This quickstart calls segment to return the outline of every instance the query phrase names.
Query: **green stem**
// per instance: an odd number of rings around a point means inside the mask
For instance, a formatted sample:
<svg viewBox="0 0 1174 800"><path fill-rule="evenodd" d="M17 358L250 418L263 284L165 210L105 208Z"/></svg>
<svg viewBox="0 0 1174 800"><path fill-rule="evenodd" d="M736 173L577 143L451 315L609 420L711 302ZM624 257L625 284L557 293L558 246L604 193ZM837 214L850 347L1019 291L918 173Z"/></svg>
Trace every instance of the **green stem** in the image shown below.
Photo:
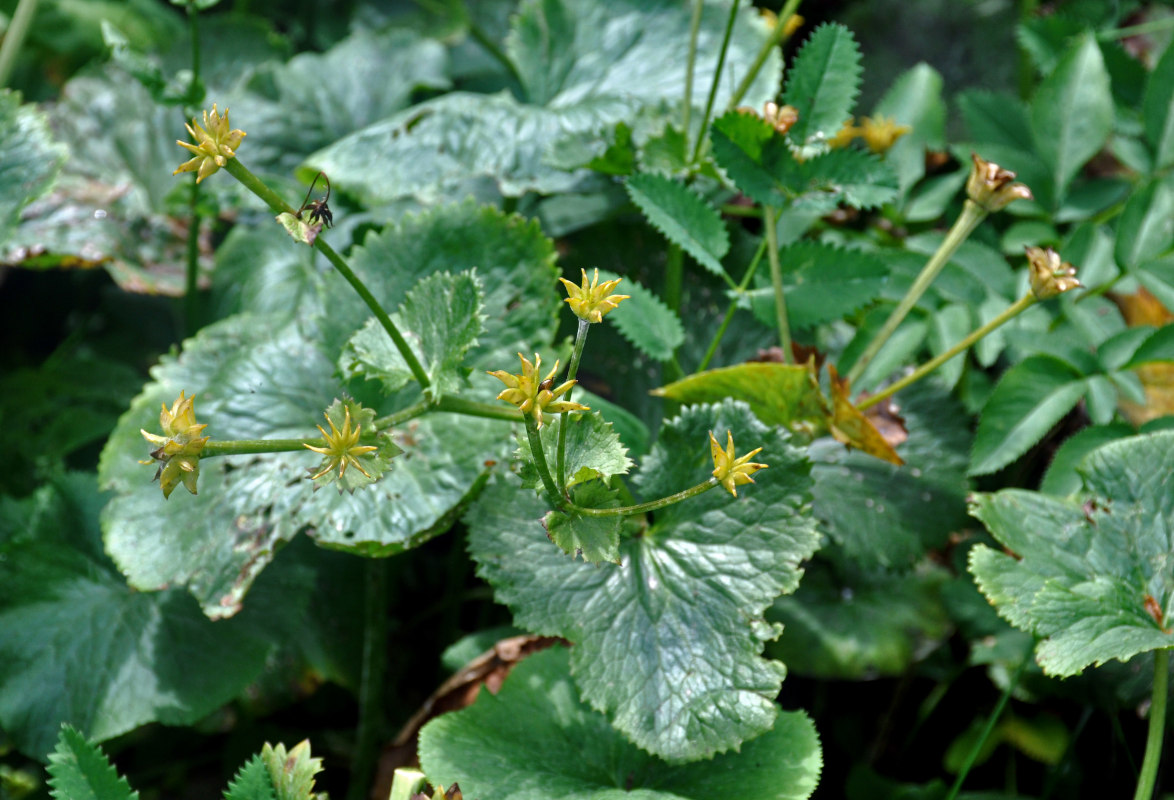
<svg viewBox="0 0 1174 800"><path fill-rule="evenodd" d="M17 57L22 46L38 4L38 0L19 0L9 26L0 45L0 87L7 86L16 62Z"/></svg>
<svg viewBox="0 0 1174 800"><path fill-rule="evenodd" d="M184 311L186 332L188 336L194 335L198 327L199 313L198 277L199 257L199 234L201 221L198 208L200 192L197 176L193 175L189 199L190 225L186 250ZM198 10L194 2L188 5L188 21L191 52L192 88L198 86L200 78L200 57L198 27Z"/></svg>
<svg viewBox="0 0 1174 800"><path fill-rule="evenodd" d="M375 420L374 425L376 429L381 431L396 427L410 420L422 415L435 406L426 399L384 417Z"/></svg>
<svg viewBox="0 0 1174 800"><path fill-rule="evenodd" d="M503 406L469 400L454 396L442 395L433 406L433 410L460 414L476 417L514 422L522 421L524 415L518 408L511 406Z"/></svg>
<svg viewBox="0 0 1174 800"><path fill-rule="evenodd" d="M716 66L708 95L701 125L696 143L689 163L695 164L700 160L704 146L707 141L705 134L708 127L728 52L729 43L731 39L740 0L734 0L730 9ZM688 136L687 126L684 135Z"/></svg>
<svg viewBox="0 0 1174 800"><path fill-rule="evenodd" d="M306 444L321 444L323 440L321 436L315 436L297 439L265 439L210 441L206 444L200 454L201 459L219 456L304 451Z"/></svg>
<svg viewBox="0 0 1174 800"><path fill-rule="evenodd" d="M324 255L364 301L389 336L422 389L427 390L430 386L430 380L412 350L387 313L363 283L336 251L320 236L315 239L314 246ZM244 166L237 157L227 160L225 169L276 212L298 213Z"/></svg>
<svg viewBox="0 0 1174 800"><path fill-rule="evenodd" d="M383 699L386 674L386 654L388 623L387 604L387 559L368 558L365 565L365 590L363 644L359 696L359 717L354 758L352 762L351 779L346 796L347 800L365 800L369 792L371 779L379 749L383 723Z"/></svg>
<svg viewBox="0 0 1174 800"><path fill-rule="evenodd" d="M704 0L693 0L693 5L691 19L684 92L684 99L682 113L682 129L685 142L682 157L687 157L689 151L688 142L690 131L694 78L699 32Z"/></svg>
<svg viewBox="0 0 1174 800"><path fill-rule="evenodd" d="M704 482L672 495L637 505L613 508L587 508L570 503L566 505L567 511L586 516L600 517L613 516L630 516L654 511L696 496L719 485L719 481L715 478L711 478Z"/></svg>
<svg viewBox="0 0 1174 800"><path fill-rule="evenodd" d="M847 379L850 383L856 382L870 363L944 267L957 249L987 215L986 210L967 198L961 213L940 245L908 291L886 321L877 335L869 344L860 357L848 372Z"/></svg>
<svg viewBox="0 0 1174 800"><path fill-rule="evenodd" d="M736 108L749 89L770 54L785 38L787 23L799 6L800 0L788 0L777 16L777 25L761 48L749 70L735 90L726 108L731 109Z"/></svg>
<svg viewBox="0 0 1174 800"><path fill-rule="evenodd" d="M706 370L716 351L732 319L737 307L737 296L744 292L755 272L767 247L767 239L764 238L761 243L735 292L735 297L730 303L725 316L696 371L701 372Z"/></svg>
<svg viewBox="0 0 1174 800"><path fill-rule="evenodd" d="M575 342L567 374L567 381L575 379L591 323L587 320L579 319ZM556 471L557 487L566 487L565 474L565 447L567 424L567 414L560 414L557 444ZM563 395L563 400L570 401L573 387Z"/></svg>
<svg viewBox="0 0 1174 800"><path fill-rule="evenodd" d="M1160 764L1166 720L1166 711L1168 691L1169 657L1169 648L1154 650L1154 671L1147 740L1134 800L1149 800L1153 796L1158 769Z"/></svg>
<svg viewBox="0 0 1174 800"><path fill-rule="evenodd" d="M673 244L668 247L666 262L666 269L664 281L664 303L675 312L680 312L681 302L683 274L683 251L678 245Z"/></svg>
<svg viewBox="0 0 1174 800"><path fill-rule="evenodd" d="M779 332L783 363L788 364L794 363L787 311L783 290L781 272L781 265L779 261L775 209L770 206L764 206L764 223L766 230L767 252L770 267L776 314L776 322Z"/></svg>
<svg viewBox="0 0 1174 800"><path fill-rule="evenodd" d="M1097 34L1097 38L1102 41L1120 39L1141 35L1162 32L1174 27L1174 17L1165 17L1163 18L1131 26L1114 29Z"/></svg>
<svg viewBox="0 0 1174 800"><path fill-rule="evenodd" d="M857 410L864 410L882 401L921 379L1001 326L1035 304L1038 300L1029 292L987 323L969 334L946 351L917 368L914 372L888 386L876 394L870 396L857 404Z"/></svg>
<svg viewBox="0 0 1174 800"><path fill-rule="evenodd" d="M526 414L525 421L528 438L535 466L539 473L548 496L548 502L557 509L562 510L567 504L552 479L543 448L539 431L536 423L532 416Z"/></svg>
<svg viewBox="0 0 1174 800"><path fill-rule="evenodd" d="M1031 660L1035 644L1033 639L1027 652L1002 693L995 707L987 721L979 737L968 754L956 779L945 800L955 800L969 772L987 740L990 736L1010 697Z"/></svg>
<svg viewBox="0 0 1174 800"><path fill-rule="evenodd" d="M721 211L722 215L755 218L762 218L763 214L762 210L755 206L747 206L730 203L722 206Z"/></svg>

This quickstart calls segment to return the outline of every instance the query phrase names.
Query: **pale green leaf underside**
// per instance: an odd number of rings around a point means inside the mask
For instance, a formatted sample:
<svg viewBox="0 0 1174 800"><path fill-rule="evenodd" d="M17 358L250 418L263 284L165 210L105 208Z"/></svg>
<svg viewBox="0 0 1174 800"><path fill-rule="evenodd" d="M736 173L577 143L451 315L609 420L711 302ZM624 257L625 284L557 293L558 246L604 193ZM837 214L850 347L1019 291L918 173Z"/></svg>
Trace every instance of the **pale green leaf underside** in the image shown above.
<svg viewBox="0 0 1174 800"><path fill-rule="evenodd" d="M702 267L718 276L725 274L721 261L729 249L728 233L718 211L684 185L667 177L653 174L640 174L632 177L625 184L628 194L656 229L695 258Z"/></svg>
<svg viewBox="0 0 1174 800"><path fill-rule="evenodd" d="M851 32L840 24L825 24L816 29L802 46L788 75L784 93L784 102L798 109L798 119L789 132L790 138L799 143L822 142L834 136L850 116L859 87L862 72L859 48Z"/></svg>
<svg viewBox="0 0 1174 800"><path fill-rule="evenodd" d="M785 671L783 665L761 658L763 642L779 633L761 617L775 597L796 587L801 571L798 565L817 547L818 539L811 516L809 464L778 429L769 429L754 419L744 404L727 403L690 409L668 424L643 468L640 490L647 499L677 492L708 479L713 468L707 433L732 431L740 454L762 445L756 460L770 465L734 498L719 488L657 512L649 528L620 544L622 563L593 566L572 562L548 540L539 520L547 509L532 493L518 492L513 480L491 482L467 517L471 552L500 599L513 609L517 624L543 634L564 636L574 642L573 670L585 701L610 713L614 724L640 746L669 760L689 760L723 752L770 728L778 712L773 700Z"/></svg>
<svg viewBox="0 0 1174 800"><path fill-rule="evenodd" d="M420 763L433 784L446 786L457 781L466 797L491 797L503 800L709 800L742 796L778 800L804 800L814 790L823 763L814 726L802 712L781 712L771 730L744 744L740 751L689 764L670 765L636 748L609 725L606 718L581 701L571 677L567 650L556 647L530 656L514 669L497 695L481 692L472 707L433 719L420 734Z"/></svg>
<svg viewBox="0 0 1174 800"><path fill-rule="evenodd" d="M87 741L85 737L69 725L64 725L60 732L56 749L49 757L49 768L51 795L57 800L133 800L139 794L131 789L125 778L121 777L98 746Z"/></svg>
<svg viewBox="0 0 1174 800"><path fill-rule="evenodd" d="M1008 622L1043 638L1036 651L1039 663L1047 673L1065 677L1112 659L1127 660L1140 652L1174 646L1174 632L1168 632L1174 607L1174 499L1168 489L1168 477L1174 469L1174 433L1165 432L1116 441L1090 454L1081 468L1088 500L1080 496L1065 500L1017 489L976 496L971 511L1016 558L981 545L972 551L970 568L983 592ZM1147 596L1162 619L1156 620L1147 608Z"/></svg>

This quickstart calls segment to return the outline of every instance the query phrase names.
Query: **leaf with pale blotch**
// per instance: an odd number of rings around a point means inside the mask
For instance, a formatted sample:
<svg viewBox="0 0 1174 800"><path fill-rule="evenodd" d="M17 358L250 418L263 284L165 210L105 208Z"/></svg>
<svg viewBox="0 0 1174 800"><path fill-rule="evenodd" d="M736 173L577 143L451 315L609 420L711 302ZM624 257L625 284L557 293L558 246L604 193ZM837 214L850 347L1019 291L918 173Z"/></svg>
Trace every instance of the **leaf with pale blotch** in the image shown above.
<svg viewBox="0 0 1174 800"><path fill-rule="evenodd" d="M557 468L558 434L560 425L566 427L564 454L564 473L567 487L596 478L606 479L614 475L627 474L632 464L623 445L610 423L604 420L600 413L568 413L551 420L540 429L543 452L553 476ZM532 488L541 486L539 475L532 463L533 458L528 436L519 436L516 456L523 464L521 473L524 483Z"/></svg>
<svg viewBox="0 0 1174 800"><path fill-rule="evenodd" d="M543 519L543 524L552 542L566 553L592 564L603 562L620 563L619 539L624 519L621 515L599 517L568 512L549 511ZM587 508L607 508L619 506L618 493L598 480L576 486L571 493L571 499L577 505Z"/></svg>
<svg viewBox="0 0 1174 800"><path fill-rule="evenodd" d="M726 275L721 260L729 250L729 236L719 212L683 184L664 176L652 174L639 174L630 178L625 184L628 194L652 225L668 239L694 257L701 266L717 276Z"/></svg>
<svg viewBox="0 0 1174 800"><path fill-rule="evenodd" d="M1174 569L1174 500L1167 481L1174 468L1174 432L1164 432L1120 440L1094 451L1082 464L1083 493L1065 500L1034 492L1011 490L975 496L971 511L1011 555L979 544L970 553L970 568L985 596L1009 623L1042 638L1036 649L1038 662L1047 674L1066 677L1114 658L1125 662L1141 652L1174 647Z"/></svg>
<svg viewBox="0 0 1174 800"><path fill-rule="evenodd" d="M0 93L0 164L4 165L0 178L0 245L5 245L20 221L22 210L30 203L45 194L52 186L66 159L67 151L62 145L54 141L47 118L31 104L21 104L19 94L4 88Z"/></svg>
<svg viewBox="0 0 1174 800"><path fill-rule="evenodd" d="M767 362L755 362L720 368L694 374L654 390L653 394L684 404L719 402L728 398L748 403L755 416L767 424L789 427L802 426L812 431L826 430L831 413L820 389L813 364L789 365Z"/></svg>
<svg viewBox="0 0 1174 800"><path fill-rule="evenodd" d="M672 761L694 760L729 750L771 728L779 712L774 700L786 668L761 657L763 642L779 633L761 617L774 598L797 587L802 563L817 547L818 535L810 514L810 469L803 452L791 446L786 433L756 421L746 405L727 401L719 405L692 407L667 423L636 481L639 493L648 500L673 494L712 478L709 431L732 432L739 451L762 447L755 460L769 465L735 498L718 488L654 513L643 531L620 542L621 563L594 566L570 561L549 542L540 520L547 509L539 497L519 490L516 480L502 477L489 484L465 518L479 574L493 584L498 599L512 608L517 624L542 634L562 636L573 641L573 671L585 701L608 712L615 726L641 747Z"/></svg>
<svg viewBox="0 0 1174 800"><path fill-rule="evenodd" d="M714 800L718 798L770 798L774 800L805 800L815 788L823 761L815 728L803 712L781 712L770 730L743 744L740 751L686 764L669 764L637 748L610 725L606 717L579 700L565 648L550 648L527 658L514 669L498 693L480 692L471 707L433 719L421 732L419 749L421 765L435 785L458 783L466 797L505 798L512 800L622 800Z"/></svg>
<svg viewBox="0 0 1174 800"><path fill-rule="evenodd" d="M131 789L125 778L120 776L102 750L66 723L62 726L55 751L49 755L49 783L52 797L58 800L136 800L139 794Z"/></svg>

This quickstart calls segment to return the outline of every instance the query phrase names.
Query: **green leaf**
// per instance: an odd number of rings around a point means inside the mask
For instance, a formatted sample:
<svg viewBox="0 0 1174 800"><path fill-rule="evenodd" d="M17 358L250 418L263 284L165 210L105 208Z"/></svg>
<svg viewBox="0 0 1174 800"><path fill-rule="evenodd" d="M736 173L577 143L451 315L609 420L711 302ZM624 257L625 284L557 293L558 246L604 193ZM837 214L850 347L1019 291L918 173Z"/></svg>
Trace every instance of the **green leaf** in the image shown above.
<svg viewBox="0 0 1174 800"><path fill-rule="evenodd" d="M652 174L640 174L631 177L625 184L628 194L656 229L695 258L701 266L719 277L726 275L720 261L729 250L729 237L719 213L704 200L682 184L668 177Z"/></svg>
<svg viewBox="0 0 1174 800"><path fill-rule="evenodd" d="M897 192L897 178L891 166L874 154L856 149L839 149L808 159L800 164L796 181L793 185L795 208L832 211L840 202L858 210L873 208L895 199Z"/></svg>
<svg viewBox="0 0 1174 800"><path fill-rule="evenodd" d="M131 591L103 550L97 519L104 500L92 475L77 472L46 485L25 501L8 501L2 515L20 535L14 539L0 538L0 724L21 751L38 759L50 750L61 721L75 726L87 736L102 741L152 721L188 726L231 699L259 675L283 630L262 608L221 624L208 621L188 595L179 588L149 593ZM304 609L296 594L285 599L282 613L296 619Z"/></svg>
<svg viewBox="0 0 1174 800"><path fill-rule="evenodd" d="M1150 364L1163 363L1174 361L1174 324L1167 324L1145 337L1122 368L1133 369Z"/></svg>
<svg viewBox="0 0 1174 800"><path fill-rule="evenodd" d="M433 719L420 733L420 764L435 786L458 782L465 796L500 798L504 800L708 800L743 796L783 800L804 800L814 791L822 764L818 739L811 721L801 712L782 712L771 730L743 745L741 751L690 764L671 765L638 749L613 729L604 716L577 699L566 649L557 647L531 655L517 666L496 695L482 691L471 707Z"/></svg>
<svg viewBox="0 0 1174 800"><path fill-rule="evenodd" d="M808 569L796 594L778 597L767 618L784 626L785 635L768 646L768 652L788 665L790 673L826 679L858 680L903 674L930 642L944 638L949 629L949 620L937 594L948 574L940 567L904 574L859 572L846 580L817 559Z"/></svg>
<svg viewBox="0 0 1174 800"><path fill-rule="evenodd" d="M713 121L711 128L711 137L715 160L739 190L760 204L781 207L788 204L789 196L779 182L778 176L788 174L798 169L784 137L780 136L770 124L755 115L731 111Z"/></svg>
<svg viewBox="0 0 1174 800"><path fill-rule="evenodd" d="M512 18L505 48L521 79L524 99L507 92L490 95L468 92L453 92L381 119L311 155L302 172L327 171L334 185L370 204L411 196L425 203L477 191L483 196L487 185L503 195L516 197L531 191L546 195L572 191L589 174L583 171L569 173L545 160L563 139L579 139L584 133L603 138L618 122L630 122L640 111L677 108L685 85L687 50L679 45L688 39L690 11L671 0L535 0L522 4ZM746 75L768 33L751 8L740 9L729 45L724 74ZM702 15L694 79L699 87L710 85L728 13L725 4L706 4ZM755 107L775 95L782 61L773 53L744 100ZM733 86L721 80L716 103L727 104ZM694 93L697 105L704 103L704 93Z"/></svg>
<svg viewBox="0 0 1174 800"><path fill-rule="evenodd" d="M47 117L30 104L22 104L20 94L4 88L0 93L0 188L0 245L6 245L20 221L22 210L32 202L46 194L53 185L66 160L67 149L54 140Z"/></svg>
<svg viewBox="0 0 1174 800"><path fill-rule="evenodd" d="M240 768L224 793L225 800L278 800L267 768L260 755L256 754Z"/></svg>
<svg viewBox="0 0 1174 800"><path fill-rule="evenodd" d="M888 271L883 261L866 251L844 249L811 240L802 240L780 249L779 257L783 272L783 284L789 322L794 329L801 330L841 318L876 300L887 280ZM767 276L762 276L760 287L747 292L754 314L763 324L775 327L774 293Z"/></svg>
<svg viewBox="0 0 1174 800"><path fill-rule="evenodd" d="M1051 427L1073 408L1086 391L1087 383L1082 374L1068 363L1047 355L1035 355L1024 360L1006 372L999 381L982 411L971 456L970 475L988 474L1005 466L1023 454L1049 431Z"/></svg>
<svg viewBox="0 0 1174 800"><path fill-rule="evenodd" d="M614 475L627 474L632 465L625 448L609 422L605 421L601 413L584 413L562 414L558 421L543 426L539 433L545 458L552 472L556 469L558 431L561 425L567 429L564 456L564 469L568 487L580 483L599 478L605 480ZM518 436L517 458L523 462L522 477L526 486L535 487L542 485L537 470L532 466L533 458L528 436Z"/></svg>
<svg viewBox="0 0 1174 800"><path fill-rule="evenodd" d="M1031 102L1031 127L1036 150L1051 172L1052 201L1057 202L1062 198L1069 183L1082 166L1103 147L1113 127L1114 111L1109 79L1100 50L1093 35L1087 34L1080 37L1049 76L1042 82Z"/></svg>
<svg viewBox="0 0 1174 800"><path fill-rule="evenodd" d="M467 517L471 552L499 599L513 609L516 623L541 634L562 636L574 642L571 666L585 701L611 714L614 724L639 746L672 761L696 759L726 751L772 727L778 713L774 699L785 670L781 664L760 658L763 642L779 633L760 616L777 595L794 590L801 574L799 564L815 550L819 539L810 515L810 469L801 451L789 446L787 434L756 421L744 404L727 403L691 408L667 424L643 468L638 485L644 497L669 496L712 477L709 431L731 431L740 451L763 446L757 460L769 464L736 499L718 489L658 511L642 534L620 542L622 563L594 566L570 562L548 540L538 519L546 511L542 502L507 478L491 483Z"/></svg>
<svg viewBox="0 0 1174 800"><path fill-rule="evenodd" d="M639 350L655 360L666 361L672 358L674 352L685 340L684 329L676 313L670 309L653 293L630 278L624 278L622 286L617 290L629 295L629 299L622 302L616 309L609 313L607 318L613 322L621 334ZM605 270L599 270L600 282L612 280L622 276Z"/></svg>
<svg viewBox="0 0 1174 800"><path fill-rule="evenodd" d="M970 568L983 592L1007 621L1042 638L1036 651L1039 664L1048 675L1066 677L1114 658L1125 662L1138 653L1174 646L1174 633L1169 632L1174 580L1168 565L1174 556L1174 506L1166 481L1174 465L1174 433L1163 432L1121 440L1100 448L1085 460L1082 470L1085 496L1066 500L1016 489L976 496L971 511L1016 558L982 545L971 551Z"/></svg>
<svg viewBox="0 0 1174 800"><path fill-rule="evenodd" d="M898 179L898 190L902 198L925 174L925 149L939 149L944 142L946 109L942 96L942 76L928 64L920 63L900 75L875 107L874 116L883 116L910 127L910 131L897 140L885 155L885 160L893 167Z"/></svg>
<svg viewBox="0 0 1174 800"><path fill-rule="evenodd" d="M1126 202L1119 221L1113 257L1121 268L1131 270L1169 250L1174 239L1174 180L1165 179L1151 182L1134 192Z"/></svg>
<svg viewBox="0 0 1174 800"><path fill-rule="evenodd" d="M783 101L798 110L798 118L787 135L802 146L824 143L836 134L850 117L859 88L862 70L859 47L850 31L840 24L825 24L817 27L800 49L788 74Z"/></svg>
<svg viewBox="0 0 1174 800"><path fill-rule="evenodd" d="M242 311L264 314L283 314L289 317L320 312L320 300L324 284L330 277L315 266L315 252L310 247L292 247L289 238L276 224L256 227L240 225L234 227L216 250L213 289L218 317Z"/></svg>
<svg viewBox="0 0 1174 800"><path fill-rule="evenodd" d="M1153 166L1155 171L1164 169L1174 163L1174 51L1167 48L1149 76L1146 86L1142 109L1146 138L1151 148L1154 158Z"/></svg>
<svg viewBox="0 0 1174 800"><path fill-rule="evenodd" d="M1021 100L1010 94L971 89L959 93L957 99L958 107L972 141L981 146L990 145L1015 151L1030 151L1034 149L1029 112Z"/></svg>
<svg viewBox="0 0 1174 800"><path fill-rule="evenodd" d="M748 403L755 416L767 424L788 427L805 424L820 427L825 426L830 413L813 370L808 365L788 365L766 362L751 362L694 374L655 390L654 394L685 404L720 402L728 398Z"/></svg>
<svg viewBox="0 0 1174 800"><path fill-rule="evenodd" d="M555 511L549 511L543 519L543 524L551 540L565 553L575 556L581 556L585 562L595 564L605 561L620 564L619 540L624 518L619 515L600 517ZM577 505L587 508L610 508L619 506L618 493L598 480L576 486L572 491L571 500Z"/></svg>
<svg viewBox="0 0 1174 800"><path fill-rule="evenodd" d="M56 800L134 800L139 796L117 772L101 749L95 744L87 741L85 737L70 725L66 724L61 727L55 751L49 755L48 771L52 797Z"/></svg>
<svg viewBox="0 0 1174 800"><path fill-rule="evenodd" d="M263 746L260 756L267 769L278 800L311 800L314 796L313 790L315 775L322 771L322 759L310 757L310 744L308 740L304 740L287 751L283 744L272 745L267 743Z"/></svg>
<svg viewBox="0 0 1174 800"><path fill-rule="evenodd" d="M484 328L482 286L474 270L453 275L447 272L435 273L422 279L409 291L394 320L416 355L431 383L426 393L433 398L459 392L465 385L469 369L463 366L465 354L477 341ZM373 318L349 341L341 359L342 373L380 380L386 392L394 392L414 379L413 373L380 323Z"/></svg>
<svg viewBox="0 0 1174 800"><path fill-rule="evenodd" d="M1074 494L1082 487L1082 481L1078 472L1078 466L1088 454L1106 444L1134 435L1134 427L1126 423L1113 423L1108 425L1086 427L1066 439L1056 451L1040 484L1040 492L1061 497Z"/></svg>

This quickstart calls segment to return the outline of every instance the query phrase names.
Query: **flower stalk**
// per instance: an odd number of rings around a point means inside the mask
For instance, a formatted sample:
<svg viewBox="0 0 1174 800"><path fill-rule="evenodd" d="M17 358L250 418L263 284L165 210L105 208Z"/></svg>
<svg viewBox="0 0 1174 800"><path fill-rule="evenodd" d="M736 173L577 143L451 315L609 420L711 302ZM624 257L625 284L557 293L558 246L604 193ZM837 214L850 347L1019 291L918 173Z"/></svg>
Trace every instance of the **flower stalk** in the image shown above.
<svg viewBox="0 0 1174 800"><path fill-rule="evenodd" d="M574 346L568 368L567 381L574 381L584 348L591 322L586 319L580 318L578 324ZM565 449L567 426L567 414L560 415L557 442L556 472L557 486L566 487L565 470ZM571 397L572 389L568 389L564 398L569 401Z"/></svg>
<svg viewBox="0 0 1174 800"><path fill-rule="evenodd" d="M550 504L557 510L564 510L567 502L553 481L543 448L537 422L533 416L527 414L524 419L529 443L535 466L540 476Z"/></svg>
<svg viewBox="0 0 1174 800"><path fill-rule="evenodd" d="M779 331L780 345L784 364L794 364L794 359L785 299L782 286L781 267L779 259L776 223L777 217L776 209L770 206L764 206L764 224L766 232L767 252L775 301L776 321Z"/></svg>
<svg viewBox="0 0 1174 800"><path fill-rule="evenodd" d="M598 517L615 516L632 516L658 510L701 494L721 484L717 478L711 478L703 482L680 492L648 502L629 506L610 508L589 508L567 503L565 511L586 516Z"/></svg>
<svg viewBox="0 0 1174 800"><path fill-rule="evenodd" d="M772 51L794 31L788 23L800 4L800 0L788 0L777 16L777 23L771 34L763 44L754 61L731 97L727 107L732 110L737 107L757 76Z"/></svg>
<svg viewBox="0 0 1174 800"><path fill-rule="evenodd" d="M1153 796L1158 770L1160 764L1166 719L1166 709L1168 698L1169 648L1162 648L1154 651L1154 671L1146 746L1134 798L1134 800L1149 800Z"/></svg>
<svg viewBox="0 0 1174 800"><path fill-rule="evenodd" d="M706 370L723 338L737 308L739 296L743 294L753 277L767 248L767 240L765 237L761 242L739 285L734 290L734 297L731 301L724 317L696 371L701 372Z"/></svg>

